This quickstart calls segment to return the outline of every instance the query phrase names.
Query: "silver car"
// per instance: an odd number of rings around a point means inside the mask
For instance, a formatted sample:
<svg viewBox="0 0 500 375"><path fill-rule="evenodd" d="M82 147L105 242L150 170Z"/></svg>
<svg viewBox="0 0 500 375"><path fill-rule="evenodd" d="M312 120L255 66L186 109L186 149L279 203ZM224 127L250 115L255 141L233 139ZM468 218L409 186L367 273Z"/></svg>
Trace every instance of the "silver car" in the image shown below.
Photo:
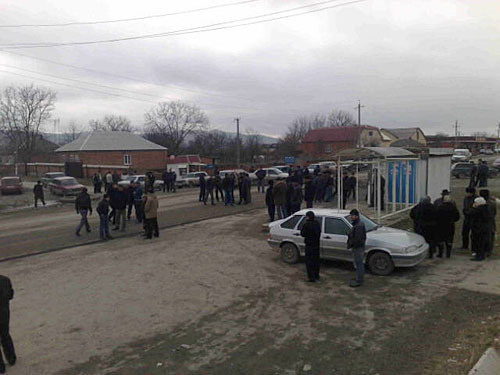
<svg viewBox="0 0 500 375"><path fill-rule="evenodd" d="M305 256L305 249L304 240L300 233L305 220L305 213L311 210L316 214L316 219L320 222L322 230L320 244L320 257L324 259L347 261L352 261L352 253L347 247L347 235L352 226L349 219L349 211L344 210L320 209L304 209L287 218L269 223L269 229L268 244L279 251L283 261L290 263L298 263L300 256ZM397 267L411 267L417 265L425 259L428 253L429 246L423 237L415 233L384 226L378 225L367 217L361 214L361 219L364 223L367 231L367 236L365 256L365 262L373 273L377 275L389 275Z"/></svg>

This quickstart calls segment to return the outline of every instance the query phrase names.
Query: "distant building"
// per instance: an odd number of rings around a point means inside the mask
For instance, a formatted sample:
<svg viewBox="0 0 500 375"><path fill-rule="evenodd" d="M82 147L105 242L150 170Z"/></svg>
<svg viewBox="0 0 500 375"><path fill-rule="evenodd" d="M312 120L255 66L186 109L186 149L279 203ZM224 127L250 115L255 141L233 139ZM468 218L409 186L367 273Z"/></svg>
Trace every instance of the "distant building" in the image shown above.
<svg viewBox="0 0 500 375"><path fill-rule="evenodd" d="M175 156L171 155L167 161L167 169L172 169L178 176L182 176L188 173L201 171L205 170L207 165L206 160L202 160L199 155L181 155Z"/></svg>
<svg viewBox="0 0 500 375"><path fill-rule="evenodd" d="M433 136L427 136L428 144L430 147L447 148L452 148L469 149L473 153L479 153L479 149L491 149L493 150L496 146L499 139L495 137L487 137L465 136L456 136L435 135Z"/></svg>
<svg viewBox="0 0 500 375"><path fill-rule="evenodd" d="M150 170L161 170L165 168L168 159L167 148L154 143L147 140L138 135L127 132L116 132L94 131L89 134L80 136L78 139L57 149L55 152L62 156L63 161L72 162L80 162L85 165L109 168L131 169L140 172L144 172Z"/></svg>
<svg viewBox="0 0 500 375"><path fill-rule="evenodd" d="M392 146L397 146L393 144L398 141L404 141L409 140L417 142L423 146L427 146L427 140L425 135L420 128L382 128L380 130L383 136L383 146L387 147ZM414 144L414 142L398 142L399 145L408 143L409 144Z"/></svg>
<svg viewBox="0 0 500 375"><path fill-rule="evenodd" d="M301 150L306 156L312 160L327 159L331 157L339 151L350 148L369 146L382 146L382 135L378 128L366 125L360 126L349 126L326 128L321 128L312 130L307 133L301 145Z"/></svg>

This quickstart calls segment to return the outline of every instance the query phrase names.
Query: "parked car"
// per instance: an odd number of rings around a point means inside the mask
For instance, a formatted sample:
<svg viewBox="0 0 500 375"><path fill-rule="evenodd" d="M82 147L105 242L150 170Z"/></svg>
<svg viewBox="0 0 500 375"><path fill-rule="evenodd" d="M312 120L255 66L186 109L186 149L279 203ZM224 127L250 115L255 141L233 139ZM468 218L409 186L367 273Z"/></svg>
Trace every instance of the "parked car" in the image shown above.
<svg viewBox="0 0 500 375"><path fill-rule="evenodd" d="M66 176L63 172L48 172L43 175L41 179L42 184L46 189L49 185L49 184L53 182L55 178L63 177L67 177Z"/></svg>
<svg viewBox="0 0 500 375"><path fill-rule="evenodd" d="M249 172L242 169L231 169L229 170L225 170L219 171L221 178L223 178L227 175L226 174L232 173L238 175L243 172L249 175L250 180L254 183L257 179L255 172Z"/></svg>
<svg viewBox="0 0 500 375"><path fill-rule="evenodd" d="M494 168L498 170L499 168L500 170L500 158L496 158L494 162L490 165Z"/></svg>
<svg viewBox="0 0 500 375"><path fill-rule="evenodd" d="M494 153L495 152L491 149L480 149L479 153L480 152L482 154L489 155L493 155Z"/></svg>
<svg viewBox="0 0 500 375"><path fill-rule="evenodd" d="M314 163L316 164L311 164L308 168L308 169L310 173L314 173L314 170L319 166L322 172L323 171L326 169L335 170L337 166L337 165L335 162L331 161L323 161L325 162Z"/></svg>
<svg viewBox="0 0 500 375"><path fill-rule="evenodd" d="M467 149L455 149L451 159L453 163L454 162L462 162L469 161L472 156L471 152Z"/></svg>
<svg viewBox="0 0 500 375"><path fill-rule="evenodd" d="M471 172L473 165L469 163L457 163L452 166L451 171L452 176L458 178L469 178L471 174ZM489 168L489 177L496 177L498 173L495 167L494 162L492 165L493 168Z"/></svg>
<svg viewBox="0 0 500 375"><path fill-rule="evenodd" d="M22 181L20 177L14 176L10 177L8 176L0 179L0 192L2 195L9 194L22 194L24 189L23 190L23 185Z"/></svg>
<svg viewBox="0 0 500 375"><path fill-rule="evenodd" d="M85 187L79 183L74 177L64 176L66 177L61 177L55 178L49 185L49 189L52 194L57 195L65 196L74 195L78 195L82 190Z"/></svg>
<svg viewBox="0 0 500 375"><path fill-rule="evenodd" d="M272 168L278 169L283 172L286 173L290 174L292 170L293 169L289 166L284 165L280 165L278 166L273 166Z"/></svg>
<svg viewBox="0 0 500 375"><path fill-rule="evenodd" d="M427 257L429 246L421 235L414 233L389 227L378 225L366 216L361 215L360 219L364 222L367 232L367 236L365 256L365 261L371 271L377 275L389 275L397 267L412 267L420 263ZM318 209L312 209L315 214L322 228L321 239L320 258L325 259L347 261L352 262L352 253L347 247L347 234L352 226L349 220L349 211L344 210ZM268 238L268 244L273 248L278 250L283 261L287 263L296 263L305 253L304 238L299 234L306 219L304 214L311 209L304 209L289 217L269 224L270 232Z"/></svg>
<svg viewBox="0 0 500 375"><path fill-rule="evenodd" d="M266 172L265 181L281 179L285 179L289 177L289 174L281 171L280 169L276 168L264 168L262 169Z"/></svg>
<svg viewBox="0 0 500 375"><path fill-rule="evenodd" d="M205 178L208 178L208 174L205 172L192 172L194 173L189 173L179 177L176 181L176 187L180 188L187 187L192 187L199 186L199 179L201 175L205 176Z"/></svg>
<svg viewBox="0 0 500 375"><path fill-rule="evenodd" d="M145 184L146 176L144 175L127 175L122 177L122 180L118 182L118 185L127 188L131 183L140 184L143 189L145 188ZM154 189L157 190L162 190L164 182L163 180L157 179L156 179L154 183Z"/></svg>

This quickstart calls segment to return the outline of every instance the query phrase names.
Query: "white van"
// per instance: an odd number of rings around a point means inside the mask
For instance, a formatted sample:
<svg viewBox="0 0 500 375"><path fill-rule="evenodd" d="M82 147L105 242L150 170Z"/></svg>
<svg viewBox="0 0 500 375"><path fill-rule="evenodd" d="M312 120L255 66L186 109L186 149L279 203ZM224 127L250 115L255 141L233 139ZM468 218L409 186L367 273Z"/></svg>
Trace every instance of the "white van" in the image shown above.
<svg viewBox="0 0 500 375"><path fill-rule="evenodd" d="M452 157L452 161L455 162L464 162L469 161L472 156L472 153L467 149L455 149Z"/></svg>

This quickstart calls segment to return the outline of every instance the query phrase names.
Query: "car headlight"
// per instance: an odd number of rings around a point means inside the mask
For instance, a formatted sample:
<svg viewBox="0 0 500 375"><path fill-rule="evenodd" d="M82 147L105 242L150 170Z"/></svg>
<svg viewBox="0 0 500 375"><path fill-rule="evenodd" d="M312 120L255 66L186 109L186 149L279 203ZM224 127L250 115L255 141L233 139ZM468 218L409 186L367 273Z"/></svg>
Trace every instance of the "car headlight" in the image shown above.
<svg viewBox="0 0 500 375"><path fill-rule="evenodd" d="M417 250L417 246L415 245L413 245L408 247L404 250L407 250L405 251L408 255L408 253L412 253L416 251Z"/></svg>

